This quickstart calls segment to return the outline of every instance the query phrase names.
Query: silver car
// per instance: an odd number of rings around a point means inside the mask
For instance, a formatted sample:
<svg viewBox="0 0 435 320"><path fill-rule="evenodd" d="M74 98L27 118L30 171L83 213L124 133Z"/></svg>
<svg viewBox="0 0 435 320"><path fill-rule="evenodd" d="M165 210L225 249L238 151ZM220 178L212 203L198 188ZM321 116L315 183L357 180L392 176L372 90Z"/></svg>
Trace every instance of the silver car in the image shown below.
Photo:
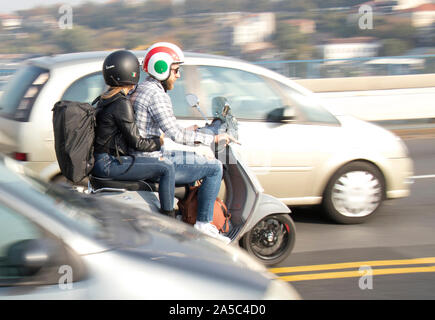
<svg viewBox="0 0 435 320"><path fill-rule="evenodd" d="M186 93L194 93L200 98L202 111L212 119L211 102L213 97L226 96L239 123L239 140L242 144L245 160L257 175L266 193L271 194L291 206L301 206L322 204L327 214L336 221L342 223L356 223L363 222L377 211L383 200L409 196L409 178L413 172L413 164L401 139L385 129L351 117L334 115L326 109L313 93L285 77L267 69L239 60L217 56L187 53L181 72L182 76L169 93L173 101L175 114L182 127L205 123L201 115L190 107L185 98ZM38 172L47 180L60 178L53 145L52 118L51 109L57 100L91 101L105 89L101 70L102 62L109 52L71 54L40 58L28 61L9 83L0 102L0 148ZM137 52L138 58L143 58L146 52ZM176 147L169 140L166 146Z"/></svg>
<svg viewBox="0 0 435 320"><path fill-rule="evenodd" d="M45 183L26 173L26 169L12 159L0 155L0 299L162 299L166 300L205 299L299 299L298 295L290 285L279 280L240 249L224 245L212 238L205 236L183 223L160 215L72 191L56 185Z"/></svg>

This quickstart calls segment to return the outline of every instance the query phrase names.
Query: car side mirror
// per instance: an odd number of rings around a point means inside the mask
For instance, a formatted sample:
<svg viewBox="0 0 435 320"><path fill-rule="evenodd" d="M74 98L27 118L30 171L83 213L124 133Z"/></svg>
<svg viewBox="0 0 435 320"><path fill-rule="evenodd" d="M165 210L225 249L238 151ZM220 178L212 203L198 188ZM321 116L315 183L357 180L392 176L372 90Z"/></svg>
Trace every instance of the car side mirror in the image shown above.
<svg viewBox="0 0 435 320"><path fill-rule="evenodd" d="M292 107L284 107L282 108L278 108L274 109L267 114L266 120L272 122L289 122L294 120L295 118L295 109Z"/></svg>
<svg viewBox="0 0 435 320"><path fill-rule="evenodd" d="M58 259L63 256L63 251L61 246L53 240L49 239L28 239L19 241L12 244L7 251L6 264L10 267L16 268L20 276L32 276L34 275L43 268L55 265Z"/></svg>

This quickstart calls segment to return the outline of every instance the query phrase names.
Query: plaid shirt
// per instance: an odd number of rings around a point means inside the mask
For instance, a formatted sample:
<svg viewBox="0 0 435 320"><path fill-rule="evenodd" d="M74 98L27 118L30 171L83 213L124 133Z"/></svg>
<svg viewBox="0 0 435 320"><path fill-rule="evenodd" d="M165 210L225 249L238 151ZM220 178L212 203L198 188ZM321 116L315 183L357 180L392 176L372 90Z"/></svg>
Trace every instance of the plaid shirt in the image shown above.
<svg viewBox="0 0 435 320"><path fill-rule="evenodd" d="M168 137L175 142L187 145L193 145L200 143L207 145L211 145L214 140L213 136L190 130L183 128L177 124L173 111L172 104L169 96L165 91L160 81L148 76L146 80L138 85L130 100L135 112L135 120L141 136L145 138L149 138L153 136L160 136L160 129ZM153 152L144 152L132 151L133 154L151 157L159 157L163 154L162 150Z"/></svg>

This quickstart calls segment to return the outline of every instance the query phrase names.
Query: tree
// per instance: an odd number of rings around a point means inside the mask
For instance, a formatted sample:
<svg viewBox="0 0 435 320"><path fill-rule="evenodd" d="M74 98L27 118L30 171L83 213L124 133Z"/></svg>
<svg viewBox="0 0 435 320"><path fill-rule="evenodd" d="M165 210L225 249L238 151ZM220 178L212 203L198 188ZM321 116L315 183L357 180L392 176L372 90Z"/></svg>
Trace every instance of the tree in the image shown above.
<svg viewBox="0 0 435 320"><path fill-rule="evenodd" d="M297 28L290 25L284 22L278 22L277 26L277 30L274 39L274 43L284 54L285 59L307 59L313 56L314 47L310 44L306 35L301 33Z"/></svg>
<svg viewBox="0 0 435 320"><path fill-rule="evenodd" d="M73 29L69 29L63 30L57 33L55 37L55 42L61 49L65 53L74 52L87 51L96 49L94 42L95 37L93 37L94 33L93 31L85 27L75 25Z"/></svg>

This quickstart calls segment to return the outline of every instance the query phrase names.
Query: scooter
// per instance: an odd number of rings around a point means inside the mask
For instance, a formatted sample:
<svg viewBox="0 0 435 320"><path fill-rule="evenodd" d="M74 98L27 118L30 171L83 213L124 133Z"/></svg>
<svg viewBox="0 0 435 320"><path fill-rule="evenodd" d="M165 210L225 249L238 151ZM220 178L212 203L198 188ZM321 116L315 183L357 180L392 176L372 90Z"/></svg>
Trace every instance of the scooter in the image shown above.
<svg viewBox="0 0 435 320"><path fill-rule="evenodd" d="M284 260L291 252L295 243L295 225L289 214L291 213L290 209L280 201L272 196L263 193L264 190L257 178L247 165L240 160L243 147L233 143L216 148L215 155L223 164L223 186L224 194L223 199L231 215L229 233L223 234L231 239L231 244L239 245L257 260L267 266L275 265ZM116 200L150 210L154 212L159 212L160 203L156 194L157 186L156 181L120 181L90 176L87 193ZM199 99L194 95L190 94L186 96L190 105L200 111L207 123L204 127L196 130L216 133L227 132L237 139L237 120L232 116L230 107L227 100L222 97L214 97L212 105L213 121L208 124L208 120L199 108ZM189 186L178 186L176 190L175 198L182 199L186 194Z"/></svg>

